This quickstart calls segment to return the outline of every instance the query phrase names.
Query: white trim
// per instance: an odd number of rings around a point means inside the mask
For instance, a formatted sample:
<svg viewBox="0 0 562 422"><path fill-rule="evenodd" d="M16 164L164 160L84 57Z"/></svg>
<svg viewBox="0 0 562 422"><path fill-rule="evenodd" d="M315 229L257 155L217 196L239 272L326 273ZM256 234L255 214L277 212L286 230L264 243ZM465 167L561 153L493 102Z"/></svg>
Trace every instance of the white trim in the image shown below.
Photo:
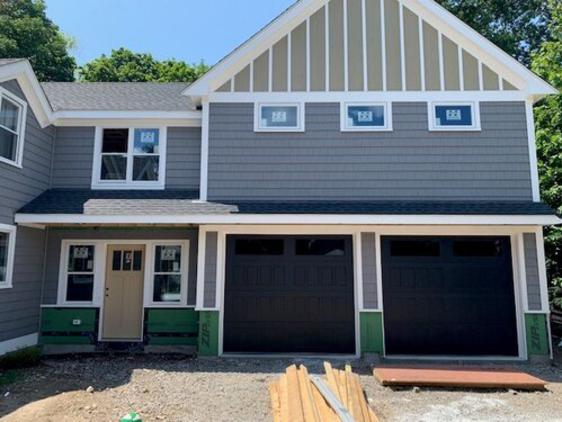
<svg viewBox="0 0 562 422"><path fill-rule="evenodd" d="M418 20L419 32L418 36L419 38L420 63L421 75L421 90L426 92L426 82L425 59L425 40L423 26L424 26L424 22L422 18L418 16Z"/></svg>
<svg viewBox="0 0 562 422"><path fill-rule="evenodd" d="M363 90L368 92L368 58L367 35L367 23L366 0L361 0L361 7L362 23L361 21L362 29L362 39L363 69Z"/></svg>
<svg viewBox="0 0 562 422"><path fill-rule="evenodd" d="M305 132L305 104L302 102L268 102L270 103L254 102L254 132L274 133L281 132L288 133ZM263 107L296 107L297 111L296 110L297 124L293 127L263 127L261 124L261 113Z"/></svg>
<svg viewBox="0 0 562 422"><path fill-rule="evenodd" d="M131 111L109 110L91 110L69 111L61 110L53 113L53 120L54 124L58 125L59 121L68 121L84 119L91 120L132 120L136 119L167 120L178 120L182 121L197 120L201 120L201 111L160 111L156 110L150 111Z"/></svg>
<svg viewBox="0 0 562 422"><path fill-rule="evenodd" d="M382 269L382 248L381 235L378 231L375 234L375 246L376 272L377 296L377 302L378 302L376 311L382 312L384 308L383 301L383 291L382 280L383 276ZM384 327L383 330L384 333Z"/></svg>
<svg viewBox="0 0 562 422"><path fill-rule="evenodd" d="M197 265L197 278L196 301L195 311L206 310L210 310L205 308L204 303L205 274L205 264L206 258L205 254L206 250L206 236L207 232L204 227L200 227L198 233L198 241L197 248L198 246Z"/></svg>
<svg viewBox="0 0 562 422"><path fill-rule="evenodd" d="M0 342L0 356L12 352L28 347L34 346L38 344L39 333L34 333L30 334L16 338Z"/></svg>
<svg viewBox="0 0 562 422"><path fill-rule="evenodd" d="M359 91L344 92L340 91L326 92L317 91L313 92L253 92L238 92L234 93L216 92L209 95L209 102L230 103L257 103L292 103L299 102L303 103L336 102L346 101L355 102L375 101L380 102L420 102L443 101L471 101L502 102L525 101L529 98L529 94L522 91L466 91L462 92L450 91L371 91L367 92Z"/></svg>
<svg viewBox="0 0 562 422"><path fill-rule="evenodd" d="M393 118L392 103L388 102L342 102L340 105L340 130L343 132L370 132L393 131ZM384 126L359 126L357 127L348 125L348 108L351 106L382 106L384 109Z"/></svg>
<svg viewBox="0 0 562 422"><path fill-rule="evenodd" d="M6 273L6 277L5 281L0 281L0 290L4 289L8 289L13 287L13 276L14 268L15 254L17 231L17 227L14 225L0 224L0 233L7 234L8 240L7 250Z"/></svg>
<svg viewBox="0 0 562 422"><path fill-rule="evenodd" d="M273 92L273 50L271 46L268 50L268 92Z"/></svg>
<svg viewBox="0 0 562 422"><path fill-rule="evenodd" d="M387 69L386 46L386 31L385 8L385 0L380 0L380 16L381 38L381 45L382 79L382 83L383 91L387 91Z"/></svg>
<svg viewBox="0 0 562 422"><path fill-rule="evenodd" d="M459 72L459 86L461 91L465 91L464 76L464 67L463 54L463 50L458 44L457 47L458 60Z"/></svg>
<svg viewBox="0 0 562 422"><path fill-rule="evenodd" d="M542 227L538 227L535 231L536 245L536 250L538 265L539 280L540 284L541 300L541 307L543 312L550 312L549 296L548 289L548 281L546 265L546 261L544 243L544 236Z"/></svg>
<svg viewBox="0 0 562 422"><path fill-rule="evenodd" d="M480 117L481 111L479 102L467 102L459 101L435 102L437 101L428 103L428 126L430 131L438 131L442 132L455 131L481 131L481 119ZM472 117L472 126L436 126L436 115L435 111L437 106L470 106Z"/></svg>
<svg viewBox="0 0 562 422"><path fill-rule="evenodd" d="M269 225L282 224L315 225L345 224L358 225L497 225L519 226L557 225L562 223L561 219L554 215L515 215L511 216L501 215L363 215L277 214L236 214L214 215L209 214L177 215L95 215L73 214L20 214L15 214L15 222L19 224L130 224L170 224L174 225L189 224L252 224Z"/></svg>
<svg viewBox="0 0 562 422"><path fill-rule="evenodd" d="M442 91L446 91L445 76L444 62L443 47L443 34L439 32L438 33L438 46L439 66L439 70L440 90Z"/></svg>
<svg viewBox="0 0 562 422"><path fill-rule="evenodd" d="M292 92L292 31L290 31L287 35L287 92Z"/></svg>
<svg viewBox="0 0 562 422"><path fill-rule="evenodd" d="M331 81L330 76L330 40L331 42L330 33L330 29L329 25L330 23L329 2L326 2L325 6L325 67L325 91L328 92L330 91L330 85Z"/></svg>
<svg viewBox="0 0 562 422"><path fill-rule="evenodd" d="M13 104L18 108L17 125L16 132L10 129L1 125L0 124L0 129L16 135L16 143L15 160L0 156L0 162L2 162L14 166L18 168L22 168L23 162L23 156L25 141L25 132L27 124L27 102L1 86L0 87L0 108L5 97L9 102Z"/></svg>
<svg viewBox="0 0 562 422"><path fill-rule="evenodd" d="M528 138L528 145L530 165L530 172L532 188L533 201L537 202L541 201L538 167L536 139L536 132L532 101L528 99L526 102L526 119Z"/></svg>
<svg viewBox="0 0 562 422"><path fill-rule="evenodd" d="M525 307L526 299L523 295L523 291L526 291L525 285L526 281L518 271L520 267L518 250L519 246L518 239L521 235L520 233L510 234L512 274L514 290L514 301L516 316L516 327L518 343L518 357L526 359L527 356L525 321Z"/></svg>
<svg viewBox="0 0 562 422"><path fill-rule="evenodd" d="M187 307L188 293L189 265L189 249L190 243L187 238L182 240L171 240L151 241L146 243L145 262L144 298L143 303L144 307L157 308L183 308ZM154 264L156 256L156 246L181 246L180 267L180 271L176 273L179 274L181 278L180 294L181 298L179 302L156 302L153 300L155 272L154 269Z"/></svg>
<svg viewBox="0 0 562 422"><path fill-rule="evenodd" d="M128 149L126 154L127 162L126 178L123 180L101 180L101 167L103 136L103 130L110 129L117 127L96 126L95 131L95 136L91 188L94 190L139 190L150 189L161 190L165 188L166 178L167 144L167 127L163 126L157 127L149 127L146 125L121 127L128 130ZM134 144L135 130L140 129L150 129L158 130L159 148L158 154L150 154L150 156L159 156L159 172L157 181L133 181L133 165L134 157L143 155L134 152Z"/></svg>
<svg viewBox="0 0 562 422"><path fill-rule="evenodd" d="M347 91L349 90L349 50L348 41L349 37L348 30L348 0L343 0L343 20L342 24L343 32L343 42L344 78L344 90Z"/></svg>
<svg viewBox="0 0 562 422"><path fill-rule="evenodd" d="M364 295L363 288L363 269L362 248L363 244L362 233L361 231L357 231L352 234L353 258L354 263L353 264L354 273L356 289L355 290L355 294L356 308L359 312L363 312L365 309Z"/></svg>
<svg viewBox="0 0 562 422"><path fill-rule="evenodd" d="M306 78L306 91L311 91L311 45L310 22L310 17L308 17L306 21Z"/></svg>
<svg viewBox="0 0 562 422"><path fill-rule="evenodd" d="M210 110L210 104L205 98L202 102L202 120L201 143L201 150L200 181L200 195L199 199L202 201L206 201L208 192L208 168L209 146L209 132Z"/></svg>
<svg viewBox="0 0 562 422"><path fill-rule="evenodd" d="M484 91L484 82L483 69L483 65L482 61L478 59L478 64L477 62L478 70L478 77L479 89L480 91Z"/></svg>
<svg viewBox="0 0 562 422"><path fill-rule="evenodd" d="M254 61L251 61L249 67L250 65L250 73L249 90L250 92L254 92Z"/></svg>
<svg viewBox="0 0 562 422"><path fill-rule="evenodd" d="M405 41L404 15L404 6L402 2L398 0L399 16L399 33L400 55L400 59L401 79L402 91L407 91L407 85L406 64Z"/></svg>

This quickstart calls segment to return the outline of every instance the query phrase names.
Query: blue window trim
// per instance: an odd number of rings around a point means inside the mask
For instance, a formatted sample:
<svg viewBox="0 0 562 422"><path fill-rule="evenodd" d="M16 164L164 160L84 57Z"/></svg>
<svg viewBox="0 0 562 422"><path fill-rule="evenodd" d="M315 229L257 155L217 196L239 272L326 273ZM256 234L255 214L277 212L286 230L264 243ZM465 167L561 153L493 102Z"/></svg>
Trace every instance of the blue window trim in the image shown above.
<svg viewBox="0 0 562 422"><path fill-rule="evenodd" d="M428 126L430 131L481 131L480 108L479 102L456 101L447 101L445 102L432 102L428 103ZM472 125L436 125L436 108L442 106L454 106L471 107L472 115Z"/></svg>
<svg viewBox="0 0 562 422"><path fill-rule="evenodd" d="M340 119L340 128L342 132L377 132L392 131L393 129L392 102L341 102ZM348 116L348 108L356 106L382 106L384 109L384 125L380 126L350 126L347 124Z"/></svg>

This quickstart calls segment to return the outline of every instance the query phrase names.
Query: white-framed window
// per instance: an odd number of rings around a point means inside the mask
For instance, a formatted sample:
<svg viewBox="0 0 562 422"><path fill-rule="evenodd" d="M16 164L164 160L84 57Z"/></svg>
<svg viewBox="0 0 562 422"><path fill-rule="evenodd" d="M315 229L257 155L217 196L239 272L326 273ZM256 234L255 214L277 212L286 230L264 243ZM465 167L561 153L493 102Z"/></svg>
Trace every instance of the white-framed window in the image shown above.
<svg viewBox="0 0 562 422"><path fill-rule="evenodd" d="M97 266L99 265L98 260L102 260L103 256L100 252L97 242L92 242L76 240L63 240L61 248L60 275L59 277L58 302L59 305L67 305L71 304L82 305L92 305L98 302L97 291L99 270Z"/></svg>
<svg viewBox="0 0 562 422"><path fill-rule="evenodd" d="M0 87L0 161L18 167L22 167L25 132L25 126L27 111L27 103L2 87Z"/></svg>
<svg viewBox="0 0 562 422"><path fill-rule="evenodd" d="M433 102L428 104L428 110L429 130L434 131L477 131L481 130L480 119L480 106L478 102Z"/></svg>
<svg viewBox="0 0 562 422"><path fill-rule="evenodd" d="M12 285L15 253L16 231L16 226L0 224L0 289L12 288Z"/></svg>
<svg viewBox="0 0 562 422"><path fill-rule="evenodd" d="M175 241L157 241L153 242L151 247L152 257L152 261L149 267L147 284L148 288L145 302L150 306L185 306L187 302L188 275L189 255L189 241L173 240Z"/></svg>
<svg viewBox="0 0 562 422"><path fill-rule="evenodd" d="M381 102L355 102L351 103L341 103L341 115L340 119L341 125L341 131L369 132L374 131L392 131L392 104Z"/></svg>
<svg viewBox="0 0 562 422"><path fill-rule="evenodd" d="M303 103L256 103L255 107L254 128L255 132L304 132L305 128L305 108Z"/></svg>
<svg viewBox="0 0 562 422"><path fill-rule="evenodd" d="M165 182L167 132L165 127L96 127L92 188L97 189L164 189Z"/></svg>

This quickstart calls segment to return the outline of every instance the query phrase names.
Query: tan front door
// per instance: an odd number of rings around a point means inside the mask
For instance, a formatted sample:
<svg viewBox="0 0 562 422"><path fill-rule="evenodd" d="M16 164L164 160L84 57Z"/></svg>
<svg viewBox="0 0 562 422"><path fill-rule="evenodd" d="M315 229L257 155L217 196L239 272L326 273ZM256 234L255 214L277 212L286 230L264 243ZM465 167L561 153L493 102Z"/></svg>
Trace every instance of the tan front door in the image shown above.
<svg viewBox="0 0 562 422"><path fill-rule="evenodd" d="M102 336L103 340L116 341L129 341L142 340L143 296L145 249L145 245L108 245L107 266L105 285L105 295L103 313L103 323Z"/></svg>

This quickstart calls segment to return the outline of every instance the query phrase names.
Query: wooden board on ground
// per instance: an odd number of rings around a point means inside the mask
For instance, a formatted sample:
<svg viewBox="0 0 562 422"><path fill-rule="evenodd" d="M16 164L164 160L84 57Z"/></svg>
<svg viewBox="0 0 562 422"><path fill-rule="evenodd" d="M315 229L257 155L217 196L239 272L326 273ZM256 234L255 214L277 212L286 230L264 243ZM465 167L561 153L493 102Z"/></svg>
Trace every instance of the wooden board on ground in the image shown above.
<svg viewBox="0 0 562 422"><path fill-rule="evenodd" d="M463 368L434 368L412 367L376 367L373 372L376 379L382 386L403 386L465 388L492 389L539 390L545 390L547 383L542 380L524 372L513 370L496 370Z"/></svg>

